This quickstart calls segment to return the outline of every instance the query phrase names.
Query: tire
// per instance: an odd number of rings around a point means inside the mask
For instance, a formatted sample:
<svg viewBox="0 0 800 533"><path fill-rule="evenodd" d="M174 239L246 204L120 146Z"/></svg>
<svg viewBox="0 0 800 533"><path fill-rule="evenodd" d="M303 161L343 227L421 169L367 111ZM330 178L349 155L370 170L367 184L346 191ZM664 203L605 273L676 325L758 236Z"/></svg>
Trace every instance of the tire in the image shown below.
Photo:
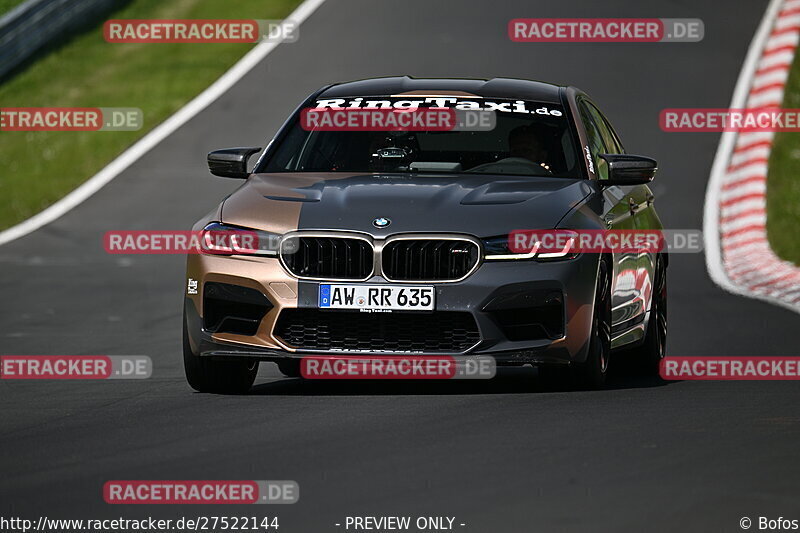
<svg viewBox="0 0 800 533"><path fill-rule="evenodd" d="M225 394L245 394L250 390L254 382L258 368L258 362L249 360L223 361L211 360L195 355L192 351L185 322L183 328L183 355L185 375L190 386L198 392Z"/></svg>
<svg viewBox="0 0 800 533"><path fill-rule="evenodd" d="M285 376L291 378L297 378L301 377L300 359L285 359L283 360L276 361L279 371Z"/></svg>
<svg viewBox="0 0 800 533"><path fill-rule="evenodd" d="M626 355L630 360L633 369L639 373L650 376L658 376L660 363L666 354L667 330L667 273L666 262L661 254L657 260L649 321L643 343L639 346L630 350Z"/></svg>
<svg viewBox="0 0 800 533"><path fill-rule="evenodd" d="M599 263L592 320L592 326L587 357L584 363L572 363L572 376L574 385L580 389L599 389L605 384L608 368L611 349L611 277L609 261L603 256Z"/></svg>

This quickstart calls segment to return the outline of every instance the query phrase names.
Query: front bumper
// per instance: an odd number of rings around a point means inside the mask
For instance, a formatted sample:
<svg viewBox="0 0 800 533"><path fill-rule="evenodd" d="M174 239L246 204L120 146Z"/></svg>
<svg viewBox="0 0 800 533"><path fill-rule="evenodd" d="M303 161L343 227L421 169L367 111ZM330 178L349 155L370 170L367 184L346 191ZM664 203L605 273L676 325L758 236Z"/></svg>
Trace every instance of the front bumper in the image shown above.
<svg viewBox="0 0 800 533"><path fill-rule="evenodd" d="M559 262L512 261L485 262L468 278L457 282L425 284L436 286L436 313L469 313L479 333L479 338L466 349L452 352L402 351L381 349L333 350L327 351L290 345L278 332L278 319L285 310L296 309L317 313L319 282L299 280L289 275L277 259L260 257L191 255L187 263L187 279L196 282L197 289L186 296L185 318L191 346L196 355L215 358L244 357L262 360L274 360L324 354L390 355L395 354L414 356L437 355L491 355L501 364L536 363L565 363L585 360L591 328L592 310L598 260L598 255L584 254L575 259ZM255 291L268 299L269 307L253 325L252 330L214 331L204 316L214 312L204 295L207 284L226 284ZM386 284L386 280L376 276L364 284Z"/></svg>

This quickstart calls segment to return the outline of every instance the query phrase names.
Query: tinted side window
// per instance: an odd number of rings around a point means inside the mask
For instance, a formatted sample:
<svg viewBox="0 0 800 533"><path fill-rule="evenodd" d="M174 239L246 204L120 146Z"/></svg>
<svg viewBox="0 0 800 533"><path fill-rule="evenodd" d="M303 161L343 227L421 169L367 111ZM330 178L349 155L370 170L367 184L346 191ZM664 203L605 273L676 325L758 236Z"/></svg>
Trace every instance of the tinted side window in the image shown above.
<svg viewBox="0 0 800 533"><path fill-rule="evenodd" d="M604 123L605 121L606 126L612 135L614 139L616 147L616 152L614 153L624 154L625 150L619 136L613 128L608 120L607 120L603 114Z"/></svg>
<svg viewBox="0 0 800 533"><path fill-rule="evenodd" d="M589 108L584 101L580 101L578 107L582 122L586 131L591 160L595 178L600 179L607 179L606 163L598 157L599 154L608 153L609 148L606 144L601 130L595 121Z"/></svg>
<svg viewBox="0 0 800 533"><path fill-rule="evenodd" d="M616 137L613 133L605 118L595 106L587 102L581 102L586 109L586 112L589 114L596 125L606 147L607 151L606 153L621 153L621 147L618 143Z"/></svg>
<svg viewBox="0 0 800 533"><path fill-rule="evenodd" d="M621 154L625 152L624 148L617 133L615 131L606 117L594 105L587 103L587 104L592 112L593 117L601 121L597 123L602 123L602 128L605 133L604 135L609 149L613 149L613 153L617 153Z"/></svg>

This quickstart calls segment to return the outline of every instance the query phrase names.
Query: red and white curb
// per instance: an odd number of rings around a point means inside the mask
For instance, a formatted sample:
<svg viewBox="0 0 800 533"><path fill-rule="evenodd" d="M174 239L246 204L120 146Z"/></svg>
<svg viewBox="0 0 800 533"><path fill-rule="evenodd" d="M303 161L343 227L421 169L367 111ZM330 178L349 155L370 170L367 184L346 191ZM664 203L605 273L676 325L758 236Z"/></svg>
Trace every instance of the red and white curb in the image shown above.
<svg viewBox="0 0 800 533"><path fill-rule="evenodd" d="M768 301L800 312L800 268L790 262L782 260L773 252L767 240L766 223L766 193L768 162L774 136L773 132L725 132L722 137L714 162L705 201L704 224L707 266L712 279L718 284L731 292ZM800 0L772 0L751 44L736 86L730 109L781 108L784 91L800 37Z"/></svg>

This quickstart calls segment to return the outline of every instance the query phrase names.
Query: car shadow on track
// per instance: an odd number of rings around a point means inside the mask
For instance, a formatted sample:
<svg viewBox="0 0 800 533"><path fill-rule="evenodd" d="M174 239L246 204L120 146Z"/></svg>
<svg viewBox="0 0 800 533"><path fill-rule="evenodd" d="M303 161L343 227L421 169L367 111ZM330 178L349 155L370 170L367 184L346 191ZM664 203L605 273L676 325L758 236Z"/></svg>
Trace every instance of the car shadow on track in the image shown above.
<svg viewBox="0 0 800 533"><path fill-rule="evenodd" d="M477 379L471 380L312 380L296 378L278 378L277 370L270 373L268 382L257 383L250 391L249 395L299 396L407 395L459 395L482 394L522 394L572 392L577 390L568 383L556 383L539 378L536 370L530 367L499 368L495 378L488 380ZM671 384L656 377L641 376L626 369L621 369L609 375L605 388L597 392L643 388L661 387Z"/></svg>

